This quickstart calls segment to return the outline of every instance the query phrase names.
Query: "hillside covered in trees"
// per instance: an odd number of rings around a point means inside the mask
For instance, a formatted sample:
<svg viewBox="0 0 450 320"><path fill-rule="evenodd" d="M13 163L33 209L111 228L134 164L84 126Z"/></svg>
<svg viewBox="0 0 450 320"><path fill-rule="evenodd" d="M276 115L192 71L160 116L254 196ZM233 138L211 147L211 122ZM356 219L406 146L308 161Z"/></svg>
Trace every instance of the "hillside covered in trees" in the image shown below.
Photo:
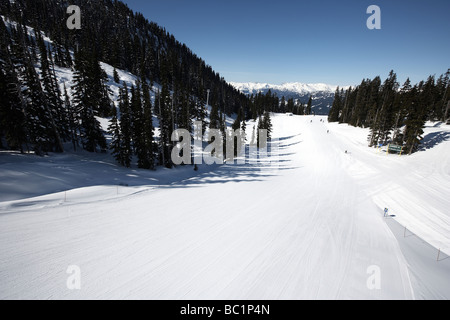
<svg viewBox="0 0 450 320"><path fill-rule="evenodd" d="M427 121L438 121L450 123L450 69L438 78L431 76L425 81L424 80L414 86L408 78L402 87L398 82L396 73L392 70L387 78L383 83L379 76L373 79L364 79L360 85L345 91L337 88L333 105L329 115L329 122L335 122L346 123L358 127L370 128L369 146L374 147L391 143L404 147L404 151L409 154L418 150L422 139L423 129Z"/></svg>
<svg viewBox="0 0 450 320"><path fill-rule="evenodd" d="M75 1L47 0L19 0L0 2L0 13L3 17L0 21L0 147L22 151L34 151L37 155L49 152L64 152L64 145L71 141L74 150L81 148L91 152L104 151L110 147L120 163L127 166L131 156L137 155L140 168L152 168L155 163L170 166L168 162L170 151L170 133L177 128L191 129L193 120L206 120L206 91L210 90L210 104L222 120L223 115L239 114L242 120L263 115L265 110L255 111L249 98L235 89L184 44L180 43L164 29L144 18L141 14L132 12L124 3L115 0ZM136 75L139 79L133 88L123 87L118 101L111 101L105 72L99 65L103 62ZM82 11L82 29L70 30L66 25L68 5L79 5ZM73 87L59 87L54 68L70 68L74 75ZM112 146L108 146L97 117L112 118L110 130L114 137ZM159 120L161 134L159 144L155 139L152 119L155 115ZM158 84L158 91L154 90L153 84ZM117 102L119 108L114 108L113 102Z"/></svg>

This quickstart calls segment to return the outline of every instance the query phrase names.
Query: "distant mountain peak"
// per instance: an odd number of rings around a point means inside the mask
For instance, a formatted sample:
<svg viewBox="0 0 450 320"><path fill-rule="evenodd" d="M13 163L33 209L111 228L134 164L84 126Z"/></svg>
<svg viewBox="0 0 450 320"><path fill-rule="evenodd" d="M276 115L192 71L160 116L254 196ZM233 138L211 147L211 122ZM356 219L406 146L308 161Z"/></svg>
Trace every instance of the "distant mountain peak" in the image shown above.
<svg viewBox="0 0 450 320"><path fill-rule="evenodd" d="M242 92L248 94L254 94L260 92L265 92L269 90L269 89L276 92L286 92L303 95L308 94L321 92L325 92L334 93L337 87L336 85L331 85L323 83L308 84L304 83L296 82L284 83L280 85L265 83L243 82L230 82L231 85Z"/></svg>
<svg viewBox="0 0 450 320"><path fill-rule="evenodd" d="M318 115L328 115L330 109L333 103L335 92L338 86L321 83L309 84L297 82L285 83L280 85L276 85L267 83L262 83L246 82L242 83L238 82L228 82L234 87L241 92L247 95L262 93L265 94L270 90L280 98L284 96L287 99L293 98L300 101L305 104L306 104L312 95L313 101L313 110ZM347 87L341 87L345 90Z"/></svg>

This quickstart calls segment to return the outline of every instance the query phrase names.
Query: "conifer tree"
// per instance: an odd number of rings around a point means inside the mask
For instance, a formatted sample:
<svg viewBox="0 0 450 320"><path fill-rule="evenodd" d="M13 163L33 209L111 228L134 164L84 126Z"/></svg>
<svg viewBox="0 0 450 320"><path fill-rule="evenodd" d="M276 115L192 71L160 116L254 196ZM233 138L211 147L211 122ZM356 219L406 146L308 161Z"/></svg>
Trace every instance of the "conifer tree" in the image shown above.
<svg viewBox="0 0 450 320"><path fill-rule="evenodd" d="M384 82L381 93L381 108L377 114L374 122L371 129L370 142L370 146L375 146L379 143L385 144L389 141L391 132L393 129L395 122L395 103L396 92L399 86L397 81L397 77L393 70L392 70L389 75L388 79Z"/></svg>
<svg viewBox="0 0 450 320"><path fill-rule="evenodd" d="M257 145L258 141L257 142L256 130L256 126L254 125L252 129L252 134L250 142L250 145L253 146Z"/></svg>
<svg viewBox="0 0 450 320"><path fill-rule="evenodd" d="M172 101L167 83L164 83L161 91L158 95L158 106L159 112L158 116L160 124L160 163L168 168L172 168L171 155L171 149L172 141L171 143L172 125L172 109L171 111Z"/></svg>
<svg viewBox="0 0 450 320"><path fill-rule="evenodd" d="M72 143L73 147L73 150L76 151L79 146L79 139L78 141L79 133L79 118L77 113L70 100L67 90L65 82L63 85L64 91L63 90L64 102L64 108L67 115L69 137L69 139Z"/></svg>
<svg viewBox="0 0 450 320"><path fill-rule="evenodd" d="M312 96L310 96L306 109L306 115L311 115L312 113L312 100L313 102Z"/></svg>
<svg viewBox="0 0 450 320"><path fill-rule="evenodd" d="M220 121L219 110L216 103L215 105L214 102L211 108L209 128L212 129L219 129L220 127Z"/></svg>
<svg viewBox="0 0 450 320"><path fill-rule="evenodd" d="M113 108L112 112L112 116L108 130L112 137L109 149L111 150L111 154L113 155L115 159L120 165L125 166L125 161L123 153L122 144L122 138L121 134L120 127L117 115L117 109Z"/></svg>
<svg viewBox="0 0 450 320"><path fill-rule="evenodd" d="M45 94L41 84L39 76L35 68L29 49L30 44L26 30L21 25L17 25L16 29L12 28L12 39L10 61L11 68L9 69L14 75L17 71L18 82L13 90L18 93L19 99L21 103L19 104L25 117L25 124L27 136L26 140L27 148L31 147L38 156L50 151L62 151L62 145L58 137L58 130L47 104Z"/></svg>
<svg viewBox="0 0 450 320"><path fill-rule="evenodd" d="M261 130L264 130L264 123L263 118L261 115L258 120L257 131L257 146L258 148L263 147L266 145L264 141L261 140L262 138L260 134L261 134Z"/></svg>
<svg viewBox="0 0 450 320"><path fill-rule="evenodd" d="M113 72L113 76L114 80L116 83L120 83L120 78L116 68L114 68Z"/></svg>
<svg viewBox="0 0 450 320"><path fill-rule="evenodd" d="M9 104L7 100L8 98L6 92L7 92L7 88L6 75L4 74L4 70L2 66L2 62L0 59L0 149L3 149L3 139L5 132L5 122L6 114L8 111L8 104Z"/></svg>
<svg viewBox="0 0 450 320"><path fill-rule="evenodd" d="M223 113L221 111L220 116L220 129L222 135L222 139L223 153L225 156L227 153L227 140L229 139L228 132L229 131L227 126L225 117ZM236 150L235 148L234 150Z"/></svg>
<svg viewBox="0 0 450 320"><path fill-rule="evenodd" d="M444 77L442 86L440 89L441 94L442 98L441 103L442 112L443 118L442 116L442 121L447 123L448 124L449 124L450 118L449 119L450 111L450 70L449 68Z"/></svg>
<svg viewBox="0 0 450 320"><path fill-rule="evenodd" d="M243 137L243 141L245 144L246 140L246 132L247 126L246 121L245 112L242 108L240 111L241 122L242 120L241 129Z"/></svg>
<svg viewBox="0 0 450 320"><path fill-rule="evenodd" d="M126 83L124 82L121 90L120 91L119 101L120 121L120 154L119 158L121 162L121 165L127 167L127 168L131 167L131 163L133 154L132 147L132 132L131 111L129 93L128 88Z"/></svg>
<svg viewBox="0 0 450 320"><path fill-rule="evenodd" d="M294 100L295 99L292 98L288 99L287 108L287 110L285 111L292 113L294 113L295 103L294 105Z"/></svg>
<svg viewBox="0 0 450 320"><path fill-rule="evenodd" d="M92 92L92 97L97 110L98 116L102 117L106 117L110 116L112 108L112 104L109 96L110 90L107 85L108 79L106 72L102 69L96 53L95 52L89 57L88 64L88 71L89 75L90 89Z"/></svg>
<svg viewBox="0 0 450 320"><path fill-rule="evenodd" d="M337 122L339 121L339 117L341 110L342 106L340 89L339 86L338 86L335 92L333 104L329 114L328 121L331 122Z"/></svg>
<svg viewBox="0 0 450 320"><path fill-rule="evenodd" d="M8 148L23 151L23 145L26 141L26 130L25 105L18 76L12 61L10 49L12 45L10 35L5 26L2 19L0 19L0 146L2 143L1 141L4 136Z"/></svg>
<svg viewBox="0 0 450 320"><path fill-rule="evenodd" d="M100 85L103 82L97 78L102 75L95 75L94 70L98 72L97 68L92 68L93 65L99 65L98 61L92 61L93 58L88 56L82 51L78 51L75 57L75 70L73 80L74 84L72 88L73 96L73 103L79 115L80 131L80 141L84 149L90 152L98 151L98 147L102 150L106 150L106 140L104 136L99 121L95 118L103 113L99 110L110 109L109 100L105 94L107 90L104 86Z"/></svg>
<svg viewBox="0 0 450 320"><path fill-rule="evenodd" d="M264 115L263 122L264 129L267 130L267 137L269 141L270 141L272 137L273 127L271 120L270 114L267 110Z"/></svg>
<svg viewBox="0 0 450 320"><path fill-rule="evenodd" d="M405 119L411 106L413 97L411 93L412 88L410 79L408 77L403 86L397 94L396 96L395 103L397 106L397 113L394 127L393 132L393 139L392 137L393 143L398 145L403 146L403 138L404 140L403 134L401 131L401 127L403 127Z"/></svg>
<svg viewBox="0 0 450 320"><path fill-rule="evenodd" d="M367 127L372 127L374 124L376 119L379 112L380 96L381 78L377 75L370 83L370 89L368 93L367 101L366 105L368 109L367 114L367 118L365 119L364 126Z"/></svg>
<svg viewBox="0 0 450 320"><path fill-rule="evenodd" d="M191 99L191 101L190 105L191 105L190 109L193 110L193 115L196 121L202 122L202 131L205 132L207 128L207 123L206 119L207 115L206 102L206 99L202 96L199 97L195 97Z"/></svg>
<svg viewBox="0 0 450 320"><path fill-rule="evenodd" d="M154 169L154 155L155 151L154 142L154 134L153 119L152 104L150 96L150 90L146 82L144 80L142 84L143 96L143 126L144 144L145 142L144 151L147 153L141 166L145 169Z"/></svg>
<svg viewBox="0 0 450 320"><path fill-rule="evenodd" d="M404 132L405 150L406 153L410 154L418 150L418 148L422 139L421 135L423 134L423 126L425 125L427 113L426 112L427 108L425 108L423 104L423 100L418 97L418 90L421 90L416 85L411 91L411 96L414 97L409 106L407 118L405 124L406 124Z"/></svg>
<svg viewBox="0 0 450 320"><path fill-rule="evenodd" d="M179 128L184 129L192 133L192 129L191 108L191 104L189 95L187 91L186 91L182 94L181 101L181 105L179 115Z"/></svg>
<svg viewBox="0 0 450 320"><path fill-rule="evenodd" d="M54 132L56 143L56 151L63 152L62 138L68 138L68 132L66 115L61 98L61 94L56 76L54 70L53 60L49 60L49 57L45 43L39 32L37 41L40 53L41 72L43 95L44 103Z"/></svg>
<svg viewBox="0 0 450 320"><path fill-rule="evenodd" d="M286 111L286 100L284 96L281 98L280 107L280 111L281 113L285 113ZM261 114L262 116L262 113Z"/></svg>
<svg viewBox="0 0 450 320"><path fill-rule="evenodd" d="M147 148L145 127L146 125L144 115L144 111L142 102L142 98L141 85L139 81L136 81L136 87L132 88L131 103L131 107L133 118L132 120L133 144L138 163L139 168L149 169L150 166L149 161L149 157Z"/></svg>
<svg viewBox="0 0 450 320"><path fill-rule="evenodd" d="M27 124L29 139L33 147L33 151L38 155L42 155L47 152L51 151L54 144L51 129L51 122L50 115L47 108L41 84L36 71L30 60L25 67L25 72L23 80L24 82L24 93L27 104L26 108L27 118Z"/></svg>

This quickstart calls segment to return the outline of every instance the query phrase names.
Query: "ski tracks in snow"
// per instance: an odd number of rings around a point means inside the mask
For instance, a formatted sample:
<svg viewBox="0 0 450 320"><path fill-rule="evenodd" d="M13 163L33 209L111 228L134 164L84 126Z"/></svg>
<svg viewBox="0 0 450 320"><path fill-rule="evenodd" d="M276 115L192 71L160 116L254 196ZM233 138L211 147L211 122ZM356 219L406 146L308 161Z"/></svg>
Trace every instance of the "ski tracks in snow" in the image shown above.
<svg viewBox="0 0 450 320"><path fill-rule="evenodd" d="M385 224L376 207L352 175L351 168L356 163L345 152L343 140L326 133L326 125L307 117L287 117L277 114L273 119L274 137L283 139L278 157L282 160L281 165L273 168L265 165L227 165L164 189L156 187L149 192L134 192L119 199L102 201L94 197L91 203L38 207L16 214L0 215L0 298L69 298L225 299L413 299L406 266L394 237ZM73 292L67 289L65 271L69 264L79 265L82 271L82 290ZM381 289L372 291L368 286L368 267L373 265L381 267Z"/></svg>

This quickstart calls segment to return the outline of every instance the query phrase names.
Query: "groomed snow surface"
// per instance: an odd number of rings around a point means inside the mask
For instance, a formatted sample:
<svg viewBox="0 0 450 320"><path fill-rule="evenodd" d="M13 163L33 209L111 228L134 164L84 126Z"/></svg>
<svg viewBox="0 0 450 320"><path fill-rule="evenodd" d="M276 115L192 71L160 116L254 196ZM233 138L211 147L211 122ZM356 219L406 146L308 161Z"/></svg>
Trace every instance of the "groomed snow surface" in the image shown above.
<svg viewBox="0 0 450 320"><path fill-rule="evenodd" d="M426 130L425 146L429 149L403 158L366 147L368 130L326 123L326 118L274 115L274 137L278 139L278 167L260 164L201 166L197 173L189 166L156 172L119 168L108 155L66 154L41 158L7 152L0 154L0 292L0 299L380 299L448 299L450 295L450 178L450 128L441 124L429 124ZM79 267L81 290L70 290L66 284L72 275L70 266ZM383 217L384 207L390 208L390 217Z"/></svg>

